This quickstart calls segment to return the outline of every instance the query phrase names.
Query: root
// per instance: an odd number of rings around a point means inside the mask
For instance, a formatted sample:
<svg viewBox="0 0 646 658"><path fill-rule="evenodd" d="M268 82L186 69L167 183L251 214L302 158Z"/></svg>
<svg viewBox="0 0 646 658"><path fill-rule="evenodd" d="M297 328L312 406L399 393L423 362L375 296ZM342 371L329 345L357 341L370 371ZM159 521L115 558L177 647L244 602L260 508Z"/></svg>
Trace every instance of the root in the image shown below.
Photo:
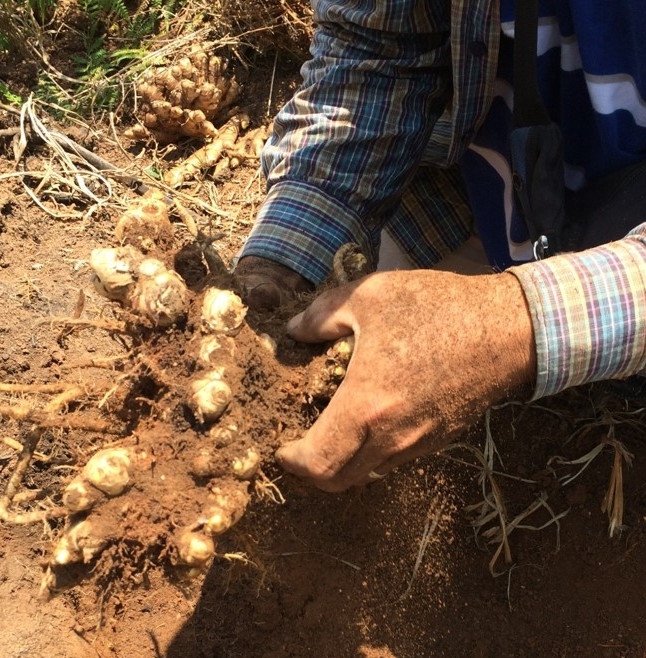
<svg viewBox="0 0 646 658"><path fill-rule="evenodd" d="M222 156L234 147L241 129L245 129L249 124L249 117L245 114L236 114L227 121L213 140L197 151L182 163L169 171L164 177L164 181L171 187L177 187L194 178L202 172L216 165Z"/></svg>
<svg viewBox="0 0 646 658"><path fill-rule="evenodd" d="M240 89L234 77L227 74L228 62L219 56L209 55L215 44L205 41L193 45L187 56L180 58L173 66L162 66L149 70L137 88L141 101L142 123L126 131L125 136L136 140L145 139L152 134L159 142L164 144L176 141L182 136L207 138L217 137L218 131L212 123L216 116L233 105L238 96Z"/></svg>
<svg viewBox="0 0 646 658"><path fill-rule="evenodd" d="M50 317L42 321L38 324L62 325L70 327L89 328L95 328L105 330L110 332L127 334L129 331L125 322L115 321L111 321L91 320L66 317Z"/></svg>
<svg viewBox="0 0 646 658"><path fill-rule="evenodd" d="M96 419L78 417L69 415L65 416L60 416L49 414L40 410L28 407L4 405L0 405L0 417L10 418L19 421L24 421L31 422L42 428L75 429L107 434L121 434L122 430L110 423Z"/></svg>
<svg viewBox="0 0 646 658"><path fill-rule="evenodd" d="M62 507L20 513L11 511L10 507L18 495L24 475L32 459L37 455L36 448L42 436L44 428L51 427L86 430L105 433L116 433L116 427L103 421L81 418L73 416L57 416L58 412L65 410L70 403L88 395L88 391L82 387L67 385L65 389L48 402L42 411L24 405L18 406L0 405L0 416L34 423L28 434L13 472L10 477L4 493L0 498L0 520L17 525L25 525L65 516L68 511Z"/></svg>
<svg viewBox="0 0 646 658"><path fill-rule="evenodd" d="M436 496L431 502L427 515L425 526L423 531L418 552L410 579L404 592L398 599L402 600L407 597L411 590L426 551L431 539L437 528L446 504L445 500L439 502Z"/></svg>
<svg viewBox="0 0 646 658"><path fill-rule="evenodd" d="M16 440L9 437L4 437L2 440L4 444L17 451L18 452L22 452L24 447L23 444ZM32 458L39 461L47 463L51 460L51 456L43 455L45 454L33 451Z"/></svg>
<svg viewBox="0 0 646 658"><path fill-rule="evenodd" d="M62 382L55 384L12 384L0 383L0 392L13 393L59 393L69 389L70 385Z"/></svg>
<svg viewBox="0 0 646 658"><path fill-rule="evenodd" d="M127 362L132 358L133 354L131 351L125 354L106 357L98 357L72 363L68 364L63 364L62 367L66 369L73 369L98 368L113 369L122 362Z"/></svg>
<svg viewBox="0 0 646 658"><path fill-rule="evenodd" d="M254 488L256 493L261 500L267 498L276 504L283 505L286 501L281 491L275 483L278 480L270 480L260 468L257 473L258 477L254 482Z"/></svg>

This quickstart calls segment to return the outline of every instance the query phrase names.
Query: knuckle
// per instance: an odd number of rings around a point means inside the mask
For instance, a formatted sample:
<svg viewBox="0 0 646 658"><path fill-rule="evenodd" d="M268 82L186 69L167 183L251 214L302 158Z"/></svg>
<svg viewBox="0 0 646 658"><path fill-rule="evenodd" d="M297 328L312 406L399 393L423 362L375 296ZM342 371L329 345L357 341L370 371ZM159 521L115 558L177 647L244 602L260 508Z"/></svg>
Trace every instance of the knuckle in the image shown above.
<svg viewBox="0 0 646 658"><path fill-rule="evenodd" d="M331 481L337 475L337 469L331 461L322 455L312 455L308 461L308 470L311 478L321 482Z"/></svg>

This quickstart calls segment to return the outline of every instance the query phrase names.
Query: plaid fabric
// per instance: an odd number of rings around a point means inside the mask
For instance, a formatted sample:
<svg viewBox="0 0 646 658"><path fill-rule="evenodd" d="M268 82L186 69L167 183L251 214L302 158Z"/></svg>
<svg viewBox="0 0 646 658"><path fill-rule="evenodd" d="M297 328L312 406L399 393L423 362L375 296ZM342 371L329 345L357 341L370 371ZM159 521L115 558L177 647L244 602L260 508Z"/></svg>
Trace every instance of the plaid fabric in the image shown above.
<svg viewBox="0 0 646 658"><path fill-rule="evenodd" d="M491 99L499 35L498 2L490 0L395 0L391 2L347 2L313 0L314 20L317 26L312 46L312 59L302 67L303 83L275 120L273 133L261 158L269 193L241 255L265 256L288 266L316 284L321 282L330 270L333 256L340 245L350 240L364 247L366 254L376 259L381 229L387 226L399 245L421 266L430 266L466 239L471 220L460 186L447 194L460 202L456 206L441 200L436 192L459 179L455 171L435 182L425 165L446 166L456 163L481 124ZM415 210L415 223L408 223Z"/></svg>
<svg viewBox="0 0 646 658"><path fill-rule="evenodd" d="M625 239L583 252L560 255L541 261L508 268L520 281L528 301L533 323L537 354L537 377L534 399L553 394L569 387L593 381L625 377L646 370L646 223L639 226Z"/></svg>
<svg viewBox="0 0 646 658"><path fill-rule="evenodd" d="M418 266L427 267L458 246L469 234L471 216L455 166L480 128L492 103L500 39L499 0L415 0L367 1L313 0L316 27L311 60L302 68L303 84L275 119L274 132L264 150L262 164L269 191L241 255L261 255L290 267L316 284L328 275L335 252L344 242L355 241L374 262L383 227ZM632 237L593 250L514 267L529 302L536 340L538 370L535 399L587 381L627 376L646 369L646 228L644 224Z"/></svg>

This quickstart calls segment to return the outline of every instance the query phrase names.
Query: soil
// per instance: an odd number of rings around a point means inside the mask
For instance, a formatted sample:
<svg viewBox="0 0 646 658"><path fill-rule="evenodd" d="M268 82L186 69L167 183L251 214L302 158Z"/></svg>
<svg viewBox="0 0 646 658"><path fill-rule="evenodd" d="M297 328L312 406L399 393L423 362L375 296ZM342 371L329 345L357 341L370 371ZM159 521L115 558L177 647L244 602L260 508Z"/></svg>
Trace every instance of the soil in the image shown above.
<svg viewBox="0 0 646 658"><path fill-rule="evenodd" d="M327 658L512 657L646 657L646 465L643 415L638 400L626 401L603 385L568 392L535 405L508 405L492 411L489 427L483 420L464 440L481 451L488 432L498 448L494 478L501 491L508 523L539 499L546 502L509 535L510 561L496 555L495 519L473 532L483 495L482 468L466 448L419 460L367 487L336 495L325 494L283 474L272 458L276 446L306 430L322 406L309 393L324 364L326 346L312 350L287 339L283 322L308 300L268 315L251 314L235 341L235 353L222 361L235 398L218 424L238 426L236 437L216 447L223 468L209 478L195 476L192 462L201 448L214 442L183 404L186 388L195 375L201 296L208 284L231 285L228 276L197 277L191 288L192 306L187 321L165 332L138 327L114 304L100 297L91 285L88 258L93 247L114 245L114 222L123 206L115 200L90 217L65 222L46 215L26 194L18 178L0 179L0 382L24 384L79 384L88 394L59 417L109 424L97 432L64 424L44 430L20 488L34 497L11 508L36 511L59 509L62 491L94 452L111 445L127 446L138 459L130 487L123 495L103 500L88 516L105 540L104 549L86 565L51 567L53 547L76 517L56 518L32 525L0 524L0 656L95 657ZM193 570L179 563L177 534L195 525L217 486L224 495L247 488L225 466L250 447L262 455L262 471L249 486L249 503L243 518L217 541L217 555L206 571ZM193 186L191 193L218 203L222 216L192 208L204 233L220 236L215 245L222 260L228 265L245 238L264 192L255 167L245 164L222 181ZM588 468L566 486L559 479L580 469L551 459L577 460L608 437L609 428L635 459L623 468L624 527L610 539L607 515L601 511L613 464L614 448L608 443ZM3 492L19 458L15 443L28 441L30 423L4 418L0 435L0 486ZM120 167L129 163L107 125L97 124L85 145ZM273 57L247 91L256 126L265 112ZM40 410L52 396L29 392L3 395L0 404ZM51 317L127 322L126 332L54 324ZM274 106L296 84L292 68L276 76ZM43 145L28 148L29 167L43 168L52 155ZM0 173L15 171L10 141L0 142ZM174 250L191 244L191 238L176 220ZM97 366L102 358L135 354L109 368ZM16 124L16 117L2 110L2 128ZM278 343L275 355L260 335L268 334Z"/></svg>

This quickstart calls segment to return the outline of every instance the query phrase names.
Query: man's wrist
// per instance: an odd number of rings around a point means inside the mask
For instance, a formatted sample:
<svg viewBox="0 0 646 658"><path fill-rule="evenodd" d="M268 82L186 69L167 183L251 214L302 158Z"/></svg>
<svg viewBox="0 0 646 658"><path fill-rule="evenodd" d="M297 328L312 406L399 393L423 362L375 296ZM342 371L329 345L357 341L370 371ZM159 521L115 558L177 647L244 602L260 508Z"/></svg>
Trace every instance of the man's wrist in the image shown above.
<svg viewBox="0 0 646 658"><path fill-rule="evenodd" d="M494 289L492 300L492 315L491 319L493 335L490 340L495 349L495 358L500 359L500 380L498 384L506 394L521 387L534 386L536 375L536 352L533 327L530 311L522 286L516 277L505 273L498 275L489 275Z"/></svg>

